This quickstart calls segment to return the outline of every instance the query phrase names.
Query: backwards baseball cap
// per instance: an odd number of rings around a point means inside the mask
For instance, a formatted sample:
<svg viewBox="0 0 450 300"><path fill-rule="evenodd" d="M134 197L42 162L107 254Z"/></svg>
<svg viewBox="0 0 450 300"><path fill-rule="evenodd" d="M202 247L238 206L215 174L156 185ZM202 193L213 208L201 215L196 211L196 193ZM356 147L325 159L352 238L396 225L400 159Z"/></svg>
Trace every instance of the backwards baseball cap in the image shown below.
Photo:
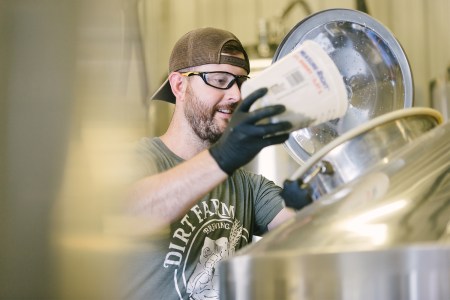
<svg viewBox="0 0 450 300"><path fill-rule="evenodd" d="M225 30L207 27L209 28L201 28L190 31L180 38L175 45L172 51L169 62L169 73L187 68L208 64L228 64L241 67L249 73L250 69L248 56L241 43L235 35ZM175 97L173 93L168 79L167 79L151 98L151 101L155 99L175 103ZM236 50L243 53L245 59L233 56L223 54L224 46L233 45Z"/></svg>

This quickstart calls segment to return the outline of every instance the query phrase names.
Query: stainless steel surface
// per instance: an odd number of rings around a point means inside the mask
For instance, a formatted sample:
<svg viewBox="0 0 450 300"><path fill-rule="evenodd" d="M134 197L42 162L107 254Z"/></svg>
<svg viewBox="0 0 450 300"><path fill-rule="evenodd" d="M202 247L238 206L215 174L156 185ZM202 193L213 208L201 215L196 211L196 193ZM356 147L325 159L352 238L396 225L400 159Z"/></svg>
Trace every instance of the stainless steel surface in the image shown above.
<svg viewBox="0 0 450 300"><path fill-rule="evenodd" d="M305 40L313 40L319 43L322 47L332 58L345 80L349 96L349 109L344 117L312 127L293 132L285 144L289 152L299 163L303 163L315 153L338 136L367 121L381 115L398 109L411 107L413 102L413 81L408 61L402 47L389 30L376 20L362 12L345 9L333 9L316 13L298 23L286 36L278 48L273 58L274 62L289 53Z"/></svg>
<svg viewBox="0 0 450 300"><path fill-rule="evenodd" d="M414 140L441 123L442 117L438 111L427 108L410 108L392 112L378 117L342 135L323 147L291 176L291 180L301 178L303 182L307 183L312 193L313 199L318 199L322 196L366 173L370 172L370 168L394 152L409 145ZM331 166L323 171L322 165L328 164Z"/></svg>
<svg viewBox="0 0 450 300"><path fill-rule="evenodd" d="M284 256L244 256L235 258L232 264L225 264L221 270L226 276L220 283L221 292L220 299L225 300L248 300L252 299L277 300L369 300L448 300L450 295L450 247L442 245L435 245L390 249L375 251L367 251L336 253L306 254L296 255L289 253Z"/></svg>
<svg viewBox="0 0 450 300"><path fill-rule="evenodd" d="M375 165L370 172L330 193L301 211L293 218L267 234L259 241L243 249L234 257L223 262L219 269L221 281L220 286L221 299L289 299L402 300L418 299L437 300L450 299L450 122L436 127L417 138L409 145L389 155Z"/></svg>

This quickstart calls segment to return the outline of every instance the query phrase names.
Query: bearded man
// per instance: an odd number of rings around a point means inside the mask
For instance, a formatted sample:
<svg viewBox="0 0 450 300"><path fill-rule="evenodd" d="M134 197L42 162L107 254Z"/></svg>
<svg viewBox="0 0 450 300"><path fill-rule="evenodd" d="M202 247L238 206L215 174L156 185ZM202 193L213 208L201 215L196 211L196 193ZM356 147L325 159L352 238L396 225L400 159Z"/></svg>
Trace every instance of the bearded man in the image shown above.
<svg viewBox="0 0 450 300"><path fill-rule="evenodd" d="M134 278L133 298L152 299L218 299L217 270L218 260L223 259L251 242L254 235L259 236L272 229L294 215L294 211L286 207L280 193L282 189L263 176L251 173L241 168L255 157L264 147L285 142L292 124L288 122L271 123L269 118L283 112L286 108L279 104L250 111L252 104L267 93L267 89L261 88L242 100L240 89L243 82L249 78L249 58L240 41L230 32L214 28L199 28L187 33L175 44L170 58L168 78L152 98L175 103L174 113L167 131L162 136L142 139L139 144L139 153L143 175L134 185L130 205L135 216L147 218L168 229L160 237L151 260L140 261L135 265L143 271Z"/></svg>

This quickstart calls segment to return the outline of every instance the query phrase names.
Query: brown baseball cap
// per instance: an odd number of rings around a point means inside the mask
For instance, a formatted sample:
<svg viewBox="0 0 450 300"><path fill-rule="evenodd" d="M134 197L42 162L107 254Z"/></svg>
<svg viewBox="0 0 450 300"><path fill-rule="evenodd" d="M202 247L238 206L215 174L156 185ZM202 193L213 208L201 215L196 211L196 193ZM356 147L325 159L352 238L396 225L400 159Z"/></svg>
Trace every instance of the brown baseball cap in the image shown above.
<svg viewBox="0 0 450 300"><path fill-rule="evenodd" d="M241 43L235 35L228 31L215 28L208 27L206 28L198 28L187 33L180 38L175 45L172 51L169 62L169 73L191 67L209 64L228 64L244 68L249 73L250 69L248 56ZM167 78L160 88L151 96L151 100L161 100L174 103L176 99L171 89L168 79ZM224 46L229 44L233 44L235 48L244 54L245 59L233 56L222 54Z"/></svg>

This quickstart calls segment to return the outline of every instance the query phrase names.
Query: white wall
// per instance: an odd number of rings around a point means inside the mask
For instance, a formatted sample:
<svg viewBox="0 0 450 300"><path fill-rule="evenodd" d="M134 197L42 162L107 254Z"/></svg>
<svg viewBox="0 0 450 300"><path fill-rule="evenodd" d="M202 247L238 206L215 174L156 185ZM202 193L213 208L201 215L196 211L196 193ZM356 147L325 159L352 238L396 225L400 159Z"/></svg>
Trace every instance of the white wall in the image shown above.
<svg viewBox="0 0 450 300"><path fill-rule="evenodd" d="M430 80L443 75L450 64L450 35L448 31L450 27L450 0L417 0L375 1L373 0L369 2L373 8L373 15L389 28L399 40L403 47L409 59L415 83L415 106L430 106L429 91L429 86Z"/></svg>
<svg viewBox="0 0 450 300"><path fill-rule="evenodd" d="M255 44L257 40L258 19L263 18L272 19L279 16L290 1L286 0L273 1L269 0L231 0L221 1L199 0L141 0L145 20L142 24L146 46L147 63L146 67L150 78L149 91L155 91L166 72L167 62L172 47L176 40L184 33L193 28L203 26L213 26L227 29L235 33L244 44ZM410 62L415 83L415 106L429 106L430 102L428 91L428 87L430 80L445 73L446 68L450 63L450 34L446 31L450 26L450 0L366 0L371 15L382 23L393 32L404 48ZM307 0L313 12L331 8L355 8L353 0ZM296 7L285 21L291 27L307 15L301 7Z"/></svg>

